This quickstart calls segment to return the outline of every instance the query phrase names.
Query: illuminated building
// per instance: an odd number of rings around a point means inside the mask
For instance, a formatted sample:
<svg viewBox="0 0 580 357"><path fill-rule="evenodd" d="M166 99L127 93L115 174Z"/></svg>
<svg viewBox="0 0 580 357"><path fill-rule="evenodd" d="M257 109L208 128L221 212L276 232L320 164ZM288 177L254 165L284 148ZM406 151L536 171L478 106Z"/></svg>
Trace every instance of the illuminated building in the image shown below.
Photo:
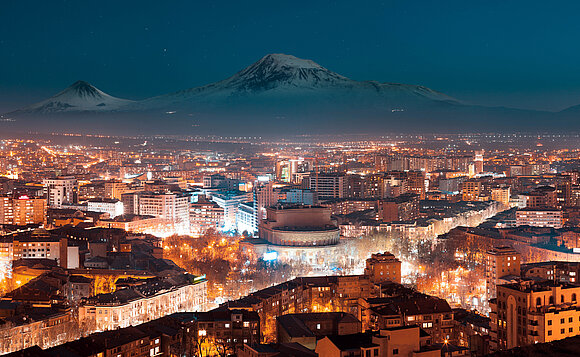
<svg viewBox="0 0 580 357"><path fill-rule="evenodd" d="M545 209L539 208L535 209L527 208L517 210L516 215L516 224L519 226L524 225L536 227L550 227L558 229L562 227L563 223L563 218L562 211L555 209Z"/></svg>
<svg viewBox="0 0 580 357"><path fill-rule="evenodd" d="M238 309L244 309L257 312L260 317L260 325L262 329L263 337L267 340L275 338L276 330L275 317L293 313L322 312L338 311L356 314L358 299L362 297L370 297L372 288L368 277L360 275L344 276L299 277L289 281L254 292L245 297L222 304L223 308Z"/></svg>
<svg viewBox="0 0 580 357"><path fill-rule="evenodd" d="M537 188L531 192L521 194L526 200L526 208L556 208L557 202L557 193L555 188L550 186L544 186Z"/></svg>
<svg viewBox="0 0 580 357"><path fill-rule="evenodd" d="M74 176L66 176L53 179L44 179L43 184L49 207L56 208L60 208L64 205L69 205L76 204L78 200L77 193L78 195L78 183Z"/></svg>
<svg viewBox="0 0 580 357"><path fill-rule="evenodd" d="M491 349L508 349L529 344L549 342L580 334L580 306L578 298L580 294L580 286L560 282L546 281L541 282L531 281L523 281L519 283L501 285L497 286L497 298L490 301L491 310L490 316L492 320Z"/></svg>
<svg viewBox="0 0 580 357"><path fill-rule="evenodd" d="M505 205L509 207L510 203L511 192L511 188L509 186L505 187L492 188L491 195L491 199L494 201L500 202Z"/></svg>
<svg viewBox="0 0 580 357"><path fill-rule="evenodd" d="M408 192L417 194L420 199L424 199L426 190L425 181L425 171L393 171L386 173L394 178L398 180L407 180Z"/></svg>
<svg viewBox="0 0 580 357"><path fill-rule="evenodd" d="M219 308L205 312L184 313L180 315L187 315L191 314L191 320L196 322L196 330L192 332L195 333L198 340L202 345L211 351L210 354L216 353L212 350L217 346L214 345L220 345L229 350L234 351L241 348L245 344L255 345L261 341L260 330L260 318L257 312L240 309L231 309Z"/></svg>
<svg viewBox="0 0 580 357"><path fill-rule="evenodd" d="M291 159L289 160L284 160L276 162L276 178L280 181L290 183L297 183L301 182L297 179L297 174L304 169L304 160L300 159Z"/></svg>
<svg viewBox="0 0 580 357"><path fill-rule="evenodd" d="M124 207L122 202L116 199L102 199L98 200L96 199L92 199L87 202L87 211L92 212L97 212L108 213L110 218L114 218L124 214Z"/></svg>
<svg viewBox="0 0 580 357"><path fill-rule="evenodd" d="M454 177L442 179L439 180L439 190L443 191L444 192L452 193L459 192L461 188L461 184L468 178L464 177L459 176L461 177Z"/></svg>
<svg viewBox="0 0 580 357"><path fill-rule="evenodd" d="M0 197L0 224L13 225L44 224L46 221L46 200L38 197L30 197L25 195L21 195L16 198L10 197Z"/></svg>
<svg viewBox="0 0 580 357"><path fill-rule="evenodd" d="M105 183L101 182L91 182L91 183L80 185L78 191L78 196L80 201L91 199L107 197L105 193Z"/></svg>
<svg viewBox="0 0 580 357"><path fill-rule="evenodd" d="M189 197L181 193L165 192L136 192L134 193L126 193L122 195L124 209L126 214L130 214L144 216L152 216L164 219L171 223L173 226L174 233L183 234L189 233L190 225L190 218Z"/></svg>
<svg viewBox="0 0 580 357"><path fill-rule="evenodd" d="M113 228L122 229L128 232L152 234L160 236L165 236L173 234L173 228L169 221L162 218L151 216L142 216L130 214L126 215L118 216L112 219L101 219L96 222L96 226L106 228Z"/></svg>
<svg viewBox="0 0 580 357"><path fill-rule="evenodd" d="M347 190L348 186L346 183L346 177L344 174L336 173L310 173L310 176L304 177L303 184L304 187L311 190L316 191L320 199L343 198L347 196Z"/></svg>
<svg viewBox="0 0 580 357"><path fill-rule="evenodd" d="M414 193L409 193L394 198L378 200L378 219L382 222L405 221L409 221L418 218L419 214L419 196Z"/></svg>
<svg viewBox="0 0 580 357"><path fill-rule="evenodd" d="M196 235L201 235L211 228L217 231L222 231L224 224L224 209L214 202L207 200L204 196L200 196L197 202L193 203L190 203L190 216L191 234Z"/></svg>
<svg viewBox="0 0 580 357"><path fill-rule="evenodd" d="M480 196L482 192L482 185L480 181L476 180L469 180L462 182L461 187L462 201L480 201Z"/></svg>
<svg viewBox="0 0 580 357"><path fill-rule="evenodd" d="M394 255L388 252L384 253L378 253L372 254L370 258L366 260L366 266L364 274L370 278L371 283L378 284L389 281L401 284L401 261L397 259Z"/></svg>
<svg viewBox="0 0 580 357"><path fill-rule="evenodd" d="M112 199L116 199L121 200L122 194L130 191L128 184L123 182L114 180L104 182L104 197Z"/></svg>
<svg viewBox="0 0 580 357"><path fill-rule="evenodd" d="M354 212L368 210L376 210L377 206L377 199L371 198L344 198L340 199L336 199L326 200L321 203L322 206L329 207L333 215L346 215Z"/></svg>
<svg viewBox="0 0 580 357"><path fill-rule="evenodd" d="M315 191L303 189L291 189L286 193L286 197L285 202L291 203L295 203L307 205L318 205L318 195Z"/></svg>
<svg viewBox="0 0 580 357"><path fill-rule="evenodd" d="M339 241L339 229L330 218L330 209L325 207L315 206L305 206L289 204L279 204L274 207L267 207L267 218L261 222L258 228L259 237L274 245L291 246L320 246L337 244Z"/></svg>
<svg viewBox="0 0 580 357"><path fill-rule="evenodd" d="M212 194L211 200L220 206L224 211L224 231L234 231L237 227L236 219L238 208L241 203L251 201L251 193L247 193L239 191L226 191L224 192L216 193Z"/></svg>
<svg viewBox="0 0 580 357"><path fill-rule="evenodd" d="M75 321L74 313L72 309L62 310L46 308L30 308L27 316L11 317L12 322L3 324L4 326L0 327L0 353L3 354L37 346L44 348L49 348L66 342L79 337L78 326Z"/></svg>
<svg viewBox="0 0 580 357"><path fill-rule="evenodd" d="M288 314L277 317L277 343L291 343L296 342L312 350L316 348L317 339L321 338L328 335L345 335L361 333L361 323L354 315L342 312L320 312L318 313L304 313Z"/></svg>
<svg viewBox="0 0 580 357"><path fill-rule="evenodd" d="M198 277L191 276L186 274L180 277L176 276L165 278L153 278L144 280L136 286L120 289L112 293L97 295L83 300L79 309L79 322L94 331L102 331L133 326L177 312L194 311L205 311L207 302L207 281L204 276Z"/></svg>
<svg viewBox="0 0 580 357"><path fill-rule="evenodd" d="M239 205L236 214L236 227L237 231L241 234L245 232L250 235L254 235L257 231L256 222L256 211L254 202L244 202Z"/></svg>
<svg viewBox="0 0 580 357"><path fill-rule="evenodd" d="M522 273L522 277L529 278L537 278L543 280L550 280L555 282L574 283L578 283L578 278L580 275L580 262L554 261L547 261L545 262L530 263L522 265L521 269Z"/></svg>
<svg viewBox="0 0 580 357"><path fill-rule="evenodd" d="M362 316L361 321L363 324L363 328L369 328L374 331L405 326L419 326L431 336L431 343L448 341L452 338L454 325L453 315L453 311L446 300L432 296L421 294L413 291L412 293L404 295L390 297L363 299L359 299L359 306ZM370 306L365 309L365 305Z"/></svg>
<svg viewBox="0 0 580 357"><path fill-rule="evenodd" d="M204 176L203 179L203 189L211 189L232 190L239 190L239 180L235 179L231 179L219 174L212 174L214 175Z"/></svg>
<svg viewBox="0 0 580 357"><path fill-rule="evenodd" d="M494 298L496 293L496 286L507 282L515 276L520 276L521 255L512 248L505 246L501 247L496 247L486 252L485 257L486 284L487 294L488 298Z"/></svg>
<svg viewBox="0 0 580 357"><path fill-rule="evenodd" d="M475 151L474 164L475 162L475 173L478 174L482 173L484 170L484 162L483 158L484 154L484 150L479 150Z"/></svg>

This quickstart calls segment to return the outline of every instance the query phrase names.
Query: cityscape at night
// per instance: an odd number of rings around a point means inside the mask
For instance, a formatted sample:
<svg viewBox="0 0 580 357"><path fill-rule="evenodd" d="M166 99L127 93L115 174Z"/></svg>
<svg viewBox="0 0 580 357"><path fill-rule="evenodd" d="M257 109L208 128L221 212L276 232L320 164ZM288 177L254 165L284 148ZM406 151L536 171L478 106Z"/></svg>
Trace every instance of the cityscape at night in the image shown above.
<svg viewBox="0 0 580 357"><path fill-rule="evenodd" d="M8 3L0 14L0 355L19 357L207 357L387 357L580 356L580 91L579 50L567 48L576 40L578 3L570 2L551 10L538 2L414 2L322 3L290 2L126 2L74 3L59 1ZM538 33L536 18L542 17L547 30Z"/></svg>

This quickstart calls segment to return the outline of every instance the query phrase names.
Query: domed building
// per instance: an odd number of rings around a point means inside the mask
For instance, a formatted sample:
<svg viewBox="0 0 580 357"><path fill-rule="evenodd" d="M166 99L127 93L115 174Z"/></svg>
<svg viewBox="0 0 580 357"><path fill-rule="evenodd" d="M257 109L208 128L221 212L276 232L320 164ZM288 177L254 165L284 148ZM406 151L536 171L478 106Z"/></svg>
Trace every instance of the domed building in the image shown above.
<svg viewBox="0 0 580 357"><path fill-rule="evenodd" d="M267 218L261 221L258 230L259 237L274 245L285 246L294 246L305 247L335 245L339 242L340 233L339 229L331 218L331 209L326 207L316 206L309 206L293 204L282 204L280 203L275 206L266 208Z"/></svg>

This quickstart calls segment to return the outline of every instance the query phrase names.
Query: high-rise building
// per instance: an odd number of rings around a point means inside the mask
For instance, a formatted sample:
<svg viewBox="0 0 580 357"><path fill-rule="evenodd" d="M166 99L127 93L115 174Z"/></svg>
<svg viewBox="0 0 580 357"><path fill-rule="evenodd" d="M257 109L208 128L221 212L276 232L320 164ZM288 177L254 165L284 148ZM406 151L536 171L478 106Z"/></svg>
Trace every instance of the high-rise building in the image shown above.
<svg viewBox="0 0 580 357"><path fill-rule="evenodd" d="M311 190L303 189L291 189L286 193L286 197L285 201L289 203L297 203L307 205L318 205L318 196L316 192Z"/></svg>
<svg viewBox="0 0 580 357"><path fill-rule="evenodd" d="M475 164L475 173L478 174L482 173L484 170L484 150L478 150L476 151L475 152L474 162Z"/></svg>
<svg viewBox="0 0 580 357"><path fill-rule="evenodd" d="M189 233L190 224L189 211L189 197L180 193L166 192L137 192L133 193L126 193L122 195L124 210L125 214L134 214L144 216L152 216L164 219L172 224L176 233L185 234Z"/></svg>
<svg viewBox="0 0 580 357"><path fill-rule="evenodd" d="M482 185L480 181L476 180L469 180L462 182L461 187L462 201L480 201L480 195L482 191Z"/></svg>
<svg viewBox="0 0 580 357"><path fill-rule="evenodd" d="M491 195L492 200L495 201L500 202L506 206L509 206L510 199L511 193L511 188L508 186L504 186L506 187L502 187L492 188Z"/></svg>
<svg viewBox="0 0 580 357"><path fill-rule="evenodd" d="M496 293L496 286L510 281L510 276L520 276L521 255L512 248L505 246L501 247L496 247L486 252L485 262L486 278L486 290L488 298L494 298Z"/></svg>
<svg viewBox="0 0 580 357"><path fill-rule="evenodd" d="M238 208L241 203L251 201L251 193L247 193L233 190L234 191L228 191L217 193L212 195L211 200L219 205L224 211L224 231L232 231L237 229L237 214Z"/></svg>
<svg viewBox="0 0 580 357"><path fill-rule="evenodd" d="M201 196L196 203L190 203L190 220L191 234L196 235L201 235L211 228L220 231L223 229L224 223L224 209L220 207L217 203L208 200Z"/></svg>
<svg viewBox="0 0 580 357"><path fill-rule="evenodd" d="M254 227L256 232L258 224L261 220L266 218L266 208L275 205L278 201L278 194L274 192L273 185L271 181L267 180L259 180L255 182L253 190L253 198L255 214L256 217Z"/></svg>
<svg viewBox="0 0 580 357"><path fill-rule="evenodd" d="M206 189L216 189L231 190L235 190L239 189L239 185L240 181L236 179L231 179L219 174L212 174L214 175L204 176L203 179L203 187Z"/></svg>
<svg viewBox="0 0 580 357"><path fill-rule="evenodd" d="M3 197L0 197L0 224L13 225L44 224L46 220L46 199L39 197L31 197L24 195L16 197L7 196Z"/></svg>
<svg viewBox="0 0 580 357"><path fill-rule="evenodd" d="M44 190L49 207L56 208L60 208L64 205L70 205L78 203L78 183L75 177L71 176L64 176L53 179L44 179L43 182Z"/></svg>
<svg viewBox="0 0 580 357"><path fill-rule="evenodd" d="M303 179L305 188L313 190L317 192L319 198L329 199L330 198L343 198L347 196L347 190L346 177L344 174L336 173L312 173Z"/></svg>

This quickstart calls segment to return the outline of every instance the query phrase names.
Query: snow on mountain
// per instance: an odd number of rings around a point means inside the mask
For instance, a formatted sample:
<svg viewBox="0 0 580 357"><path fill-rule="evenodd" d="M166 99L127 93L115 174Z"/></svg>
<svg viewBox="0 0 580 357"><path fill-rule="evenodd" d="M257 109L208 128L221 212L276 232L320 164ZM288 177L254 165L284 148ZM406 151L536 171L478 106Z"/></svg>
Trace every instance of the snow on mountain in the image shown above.
<svg viewBox="0 0 580 357"><path fill-rule="evenodd" d="M28 106L13 113L43 113L74 112L104 112L118 109L131 103L132 101L114 97L107 94L88 83L84 81L77 81L64 90L53 96L43 101Z"/></svg>
<svg viewBox="0 0 580 357"><path fill-rule="evenodd" d="M310 60L301 59L294 56L282 54L269 54L231 77L221 81L204 86L180 91L144 100L127 107L137 110L144 110L165 108L169 110L178 109L195 110L209 106L222 109L228 106L242 104L248 106L269 104L276 106L303 104L315 105L320 103L338 105L385 105L392 109L407 105L422 105L440 102L460 104L457 100L446 95L421 86L371 81L356 81L331 71Z"/></svg>

